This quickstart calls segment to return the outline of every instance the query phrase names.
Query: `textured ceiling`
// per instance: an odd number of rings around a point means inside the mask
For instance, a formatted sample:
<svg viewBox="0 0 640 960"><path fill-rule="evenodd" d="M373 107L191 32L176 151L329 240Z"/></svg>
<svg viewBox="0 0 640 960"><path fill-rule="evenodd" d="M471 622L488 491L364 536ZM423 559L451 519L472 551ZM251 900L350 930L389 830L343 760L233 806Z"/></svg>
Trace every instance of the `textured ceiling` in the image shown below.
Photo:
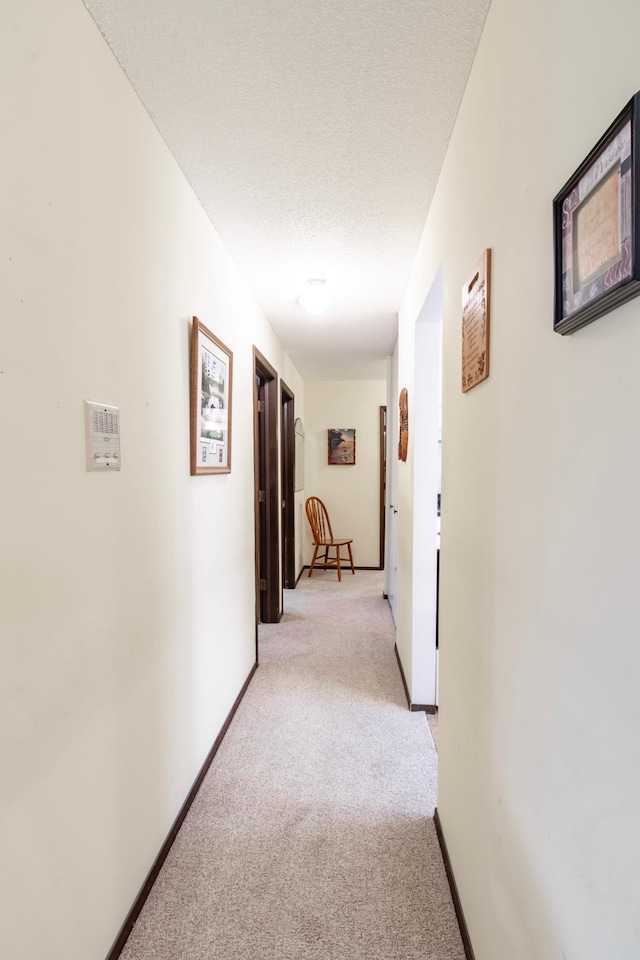
<svg viewBox="0 0 640 960"><path fill-rule="evenodd" d="M85 0L86 4L255 295L299 369L307 379L385 375L383 358L392 352L397 330L397 314L490 0L200 0ZM321 317L307 315L296 301L306 277L326 277L333 306Z"/></svg>

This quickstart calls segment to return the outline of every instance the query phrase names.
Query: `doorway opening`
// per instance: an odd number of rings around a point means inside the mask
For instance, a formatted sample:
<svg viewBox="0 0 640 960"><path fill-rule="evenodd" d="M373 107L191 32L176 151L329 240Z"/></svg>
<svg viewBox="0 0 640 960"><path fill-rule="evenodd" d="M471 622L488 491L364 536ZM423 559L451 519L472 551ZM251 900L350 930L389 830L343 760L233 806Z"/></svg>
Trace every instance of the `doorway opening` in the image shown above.
<svg viewBox="0 0 640 960"><path fill-rule="evenodd" d="M254 346L254 458L255 480L256 582L256 623L277 623L282 615L280 583L277 426L278 422L278 380L276 371Z"/></svg>
<svg viewBox="0 0 640 960"><path fill-rule="evenodd" d="M413 487L421 494L413 499L413 591L411 669L411 693L412 709L425 709L429 712L435 711L438 703L438 634L437 630L438 612L442 421L442 329L443 307L443 268L441 264L415 323L414 445L413 452Z"/></svg>
<svg viewBox="0 0 640 960"><path fill-rule="evenodd" d="M380 406L380 419L379 423L380 443L380 516L379 522L380 528L380 540L379 563L380 569L384 569L385 562L386 504L386 494L387 428L387 406Z"/></svg>
<svg viewBox="0 0 640 960"><path fill-rule="evenodd" d="M388 451L386 465L386 505L387 509L385 527L385 596L388 600L393 620L397 624L398 522L398 459L395 452L399 441L398 396L398 347L397 342L388 366L387 379L387 445Z"/></svg>

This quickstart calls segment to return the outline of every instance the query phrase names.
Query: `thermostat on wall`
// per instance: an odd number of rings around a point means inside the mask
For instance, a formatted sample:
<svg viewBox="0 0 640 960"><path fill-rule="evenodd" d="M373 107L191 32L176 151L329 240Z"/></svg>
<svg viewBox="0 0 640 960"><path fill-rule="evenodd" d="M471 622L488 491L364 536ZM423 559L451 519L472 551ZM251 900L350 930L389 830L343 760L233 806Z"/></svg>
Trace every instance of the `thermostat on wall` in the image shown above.
<svg viewBox="0 0 640 960"><path fill-rule="evenodd" d="M89 401L85 401L86 459L86 471L107 470L120 470L120 440L119 407Z"/></svg>

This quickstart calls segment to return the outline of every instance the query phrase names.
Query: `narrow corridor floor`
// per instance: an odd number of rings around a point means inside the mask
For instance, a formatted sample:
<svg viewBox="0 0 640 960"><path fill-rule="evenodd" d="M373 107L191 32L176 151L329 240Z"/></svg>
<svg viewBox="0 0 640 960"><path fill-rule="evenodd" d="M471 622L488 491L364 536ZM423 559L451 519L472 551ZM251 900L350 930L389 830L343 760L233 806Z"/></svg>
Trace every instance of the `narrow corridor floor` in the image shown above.
<svg viewBox="0 0 640 960"><path fill-rule="evenodd" d="M394 653L394 630L380 572L359 571L338 583L333 571L304 575L295 591L285 591L285 613L280 624L260 627L260 665L182 827L121 956L125 960L464 960L464 953L432 818L436 794L436 752L424 713L409 713Z"/></svg>

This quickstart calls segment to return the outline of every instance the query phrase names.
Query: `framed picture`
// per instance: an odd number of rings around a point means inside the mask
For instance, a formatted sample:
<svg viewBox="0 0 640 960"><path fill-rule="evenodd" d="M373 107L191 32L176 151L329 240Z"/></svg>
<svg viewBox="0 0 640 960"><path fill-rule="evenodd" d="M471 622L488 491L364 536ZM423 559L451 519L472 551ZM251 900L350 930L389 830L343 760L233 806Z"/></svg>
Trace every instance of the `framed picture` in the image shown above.
<svg viewBox="0 0 640 960"><path fill-rule="evenodd" d="M356 461L356 432L355 428L330 428L328 431L328 465L355 465Z"/></svg>
<svg viewBox="0 0 640 960"><path fill-rule="evenodd" d="M640 175L636 153L636 135L640 105L640 94L636 94L618 116L554 200L555 297L554 330L561 334L571 333L640 293L640 263L637 245L640 189Z"/></svg>
<svg viewBox="0 0 640 960"><path fill-rule="evenodd" d="M231 439L232 419L231 414L233 354L197 317L193 317L191 339L190 385L191 443L191 475L231 473Z"/></svg>

